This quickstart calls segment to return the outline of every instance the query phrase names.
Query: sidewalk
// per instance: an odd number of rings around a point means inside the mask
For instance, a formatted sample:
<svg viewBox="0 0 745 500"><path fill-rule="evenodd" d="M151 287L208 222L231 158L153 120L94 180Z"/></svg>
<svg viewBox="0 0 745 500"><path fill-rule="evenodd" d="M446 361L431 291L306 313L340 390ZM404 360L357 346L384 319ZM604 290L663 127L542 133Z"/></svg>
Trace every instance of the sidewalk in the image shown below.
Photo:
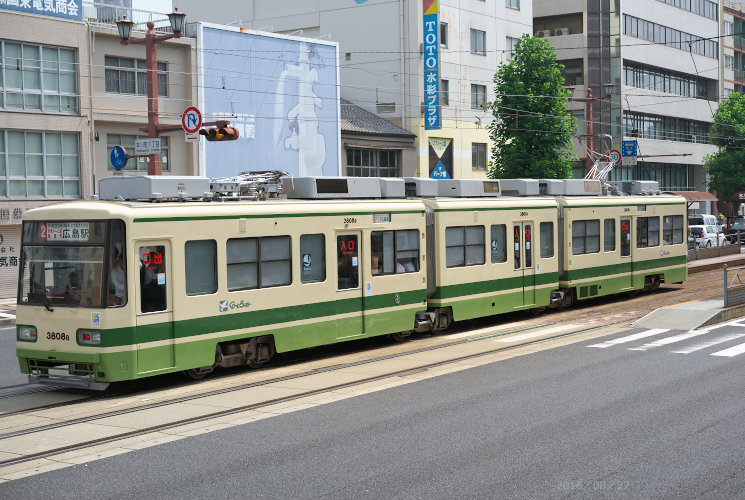
<svg viewBox="0 0 745 500"><path fill-rule="evenodd" d="M688 263L688 270L689 274L719 269L726 263L728 267L745 266L745 253L730 255L712 258L695 260ZM16 298L9 298L7 299L0 299L0 328L8 328L15 325Z"/></svg>

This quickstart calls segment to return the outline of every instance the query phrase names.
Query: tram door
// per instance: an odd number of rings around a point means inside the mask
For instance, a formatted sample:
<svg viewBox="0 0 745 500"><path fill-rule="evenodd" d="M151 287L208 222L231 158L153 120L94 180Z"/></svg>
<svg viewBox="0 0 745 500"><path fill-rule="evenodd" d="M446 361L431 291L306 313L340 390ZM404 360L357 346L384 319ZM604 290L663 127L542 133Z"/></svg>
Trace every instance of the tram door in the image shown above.
<svg viewBox="0 0 745 500"><path fill-rule="evenodd" d="M357 232L347 232L336 235L337 265L337 278L338 284L335 308L337 316L336 325L336 339L354 338L363 334L363 297L360 274L360 254L361 234Z"/></svg>
<svg viewBox="0 0 745 500"><path fill-rule="evenodd" d="M146 242L138 242L136 246L139 263L139 276L137 280L136 333L138 373L148 372L174 366L173 296L171 282L170 269L172 265L170 247L168 241L150 241Z"/></svg>
<svg viewBox="0 0 745 500"><path fill-rule="evenodd" d="M535 274L533 254L533 222L517 222L513 224L513 244L514 270L518 278L518 282L522 284L522 295L516 293L515 307L535 304Z"/></svg>
<svg viewBox="0 0 745 500"><path fill-rule="evenodd" d="M621 277L620 289L632 288L633 284L633 258L631 254L631 218L622 218L620 221L620 241L622 269L627 270Z"/></svg>

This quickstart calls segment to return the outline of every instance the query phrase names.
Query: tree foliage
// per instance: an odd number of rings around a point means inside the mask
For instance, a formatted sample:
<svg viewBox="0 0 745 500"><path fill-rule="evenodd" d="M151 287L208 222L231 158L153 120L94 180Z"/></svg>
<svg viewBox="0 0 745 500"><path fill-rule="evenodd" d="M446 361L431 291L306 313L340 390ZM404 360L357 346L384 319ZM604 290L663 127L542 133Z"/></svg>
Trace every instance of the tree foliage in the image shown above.
<svg viewBox="0 0 745 500"><path fill-rule="evenodd" d="M706 156L703 167L709 174L708 187L716 192L719 199L726 200L740 191L745 190L745 130L745 95L738 93L732 93L728 99L720 103L714 114L714 123L711 128L710 135L712 143L720 147L720 151Z"/></svg>
<svg viewBox="0 0 745 500"><path fill-rule="evenodd" d="M554 50L547 41L524 34L517 43L511 60L501 64L494 78L496 99L488 105L495 118L487 127L494 145L491 154L490 168L488 174L490 178L570 178L574 159L571 142L576 126L576 119L568 113L567 107L571 92L564 88L563 66L557 63Z"/></svg>

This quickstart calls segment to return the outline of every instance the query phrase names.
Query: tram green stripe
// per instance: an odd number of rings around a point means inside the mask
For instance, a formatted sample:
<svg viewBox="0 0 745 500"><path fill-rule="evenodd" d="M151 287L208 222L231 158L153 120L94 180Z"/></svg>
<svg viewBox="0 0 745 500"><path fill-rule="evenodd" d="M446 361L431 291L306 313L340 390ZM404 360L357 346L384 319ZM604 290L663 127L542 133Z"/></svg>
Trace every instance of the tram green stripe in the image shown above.
<svg viewBox="0 0 745 500"><path fill-rule="evenodd" d="M527 206L523 207L519 206L497 207L487 207L469 208L435 209L435 213L456 212L479 212L502 211L528 210L549 211L556 211L556 205L549 206Z"/></svg>
<svg viewBox="0 0 745 500"><path fill-rule="evenodd" d="M195 216L173 217L140 217L134 218L134 223L143 222L171 222L180 221L213 220L228 220L249 219L294 218L319 217L358 216L372 215L381 213L381 211L373 212L349 212L327 213L292 213L252 214L240 214L213 216ZM384 210L385 213L398 214L424 214L424 210L414 210L396 211ZM354 227L350 227L349 230L354 230Z"/></svg>
<svg viewBox="0 0 745 500"><path fill-rule="evenodd" d="M463 283L455 285L450 285L437 288L431 299L449 299L485 293L506 291L507 290L522 289L526 280L521 276L477 282ZM558 273L549 273L534 275L535 279L535 286L540 286L553 283L558 284ZM527 276L524 278L529 278L533 276Z"/></svg>
<svg viewBox="0 0 745 500"><path fill-rule="evenodd" d="M337 315L352 313L362 313L362 304L364 300L364 310L373 313L377 309L409 306L424 303L426 299L426 289L421 289L374 296L284 307L262 310L250 310L234 314L224 313L212 316L177 321L173 322L174 338L186 338L199 335L257 327L275 325L279 328L283 328L282 323L322 318L327 317L330 321ZM102 329L102 343L94 347L112 347L171 339L169 330L163 322L155 324L113 329ZM396 304L396 295L399 299Z"/></svg>
<svg viewBox="0 0 745 500"><path fill-rule="evenodd" d="M572 281L609 276L619 274L630 273L663 267L679 266L687 264L687 258L684 254L683 256L678 256L629 262L618 264L571 270L566 271L561 281Z"/></svg>

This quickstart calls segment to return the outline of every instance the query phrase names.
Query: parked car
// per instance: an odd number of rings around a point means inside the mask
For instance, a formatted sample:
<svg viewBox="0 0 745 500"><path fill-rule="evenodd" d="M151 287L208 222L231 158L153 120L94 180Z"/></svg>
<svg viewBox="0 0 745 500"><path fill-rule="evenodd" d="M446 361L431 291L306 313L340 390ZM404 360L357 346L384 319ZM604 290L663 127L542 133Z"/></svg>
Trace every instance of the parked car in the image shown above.
<svg viewBox="0 0 745 500"><path fill-rule="evenodd" d="M690 232L696 243L699 248L726 245L728 241L720 226L710 225L695 225L689 227Z"/></svg>
<svg viewBox="0 0 745 500"><path fill-rule="evenodd" d="M745 217L741 216L737 216L735 217L729 217L727 220L726 231L725 231L727 239L730 243L736 243L738 234L740 235L740 240L741 244L745 244Z"/></svg>
<svg viewBox="0 0 745 500"><path fill-rule="evenodd" d="M711 225L718 226L719 222L716 217L716 216L708 214L703 214L695 215L688 215L688 222L689 226L707 225Z"/></svg>

